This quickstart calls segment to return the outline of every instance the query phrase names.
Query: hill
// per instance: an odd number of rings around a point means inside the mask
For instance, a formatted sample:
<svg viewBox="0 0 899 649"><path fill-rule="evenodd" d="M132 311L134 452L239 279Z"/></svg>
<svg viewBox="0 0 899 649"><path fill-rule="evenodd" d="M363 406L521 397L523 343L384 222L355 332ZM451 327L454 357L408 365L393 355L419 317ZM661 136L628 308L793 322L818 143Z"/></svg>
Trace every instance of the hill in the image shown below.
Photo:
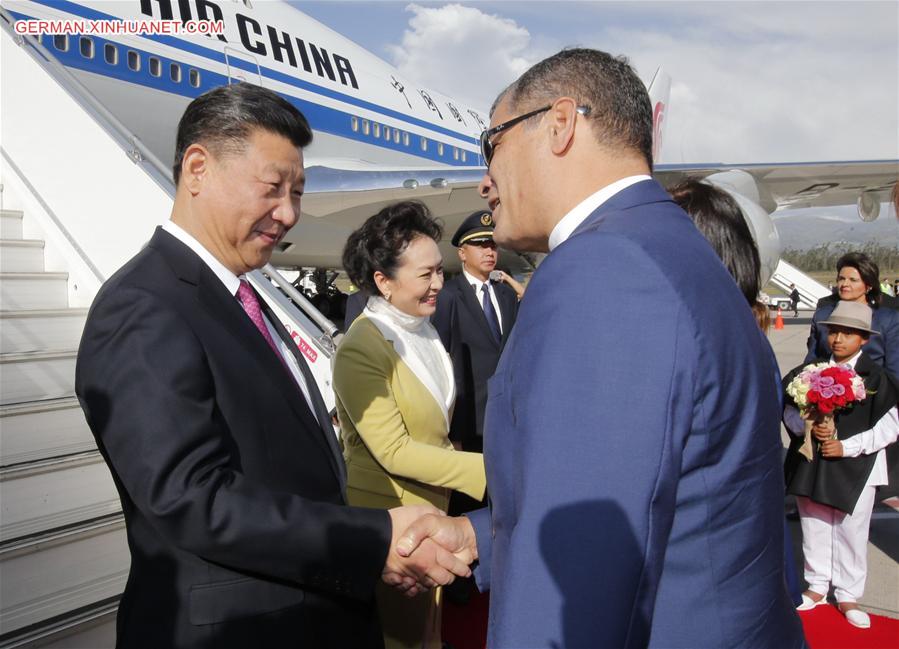
<svg viewBox="0 0 899 649"><path fill-rule="evenodd" d="M869 242L875 242L881 245L899 247L899 221L885 215L873 222L866 223L859 220L851 221L839 217L815 215L792 214L784 217L773 216L775 225L779 233L783 249L807 250L826 243L844 242L860 245Z"/></svg>

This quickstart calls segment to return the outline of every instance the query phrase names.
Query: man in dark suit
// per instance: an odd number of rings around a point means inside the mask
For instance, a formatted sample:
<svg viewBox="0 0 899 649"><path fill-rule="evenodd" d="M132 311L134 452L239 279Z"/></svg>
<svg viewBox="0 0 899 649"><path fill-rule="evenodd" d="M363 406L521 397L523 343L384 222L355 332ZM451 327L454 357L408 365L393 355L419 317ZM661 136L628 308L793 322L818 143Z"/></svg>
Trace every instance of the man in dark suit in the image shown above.
<svg viewBox="0 0 899 649"><path fill-rule="evenodd" d="M343 326L344 332L348 330L357 317L362 313L368 301L369 295L365 290L358 290L347 298L346 304L344 321Z"/></svg>
<svg viewBox="0 0 899 649"><path fill-rule="evenodd" d="M645 87L626 61L595 50L571 48L536 64L498 98L480 143L488 168L480 187L494 214L496 242L512 249L550 252L531 279L514 328L489 387L484 449L491 506L459 518L426 516L404 535L398 550L408 554L420 539L432 537L456 551L467 550L479 560L475 573L480 588L490 588L489 647L802 647L802 627L786 591L783 573L783 490L776 368L746 301L708 243L651 176L653 112Z"/></svg>
<svg viewBox="0 0 899 649"><path fill-rule="evenodd" d="M297 221L305 177L301 150L313 137L305 118L288 102L261 87L239 84L213 90L190 103L179 125L174 173L177 190L170 221L157 230L146 247L104 284L92 306L79 349L75 390L120 493L131 554L131 572L118 610L117 645L121 647L337 647L382 645L371 593L378 578L410 587L412 576L428 585L449 580L449 573L432 562L452 558L442 549L416 565L405 565L391 548L397 534L424 511L404 507L388 511L347 507L345 499L345 471L328 413L311 373L284 329L243 276L268 262L275 245Z"/></svg>
<svg viewBox="0 0 899 649"><path fill-rule="evenodd" d="M450 426L450 439L459 444L463 450L481 452L483 448L483 421L487 400L487 381L493 375L503 347L513 327L518 309L518 297L515 291L504 283L489 279L497 264L497 248L493 238L494 223L489 211L481 210L467 217L457 230L451 241L457 248L462 267L462 273L446 281L438 297L436 313L431 318L445 348L452 358L456 382L457 397Z"/></svg>

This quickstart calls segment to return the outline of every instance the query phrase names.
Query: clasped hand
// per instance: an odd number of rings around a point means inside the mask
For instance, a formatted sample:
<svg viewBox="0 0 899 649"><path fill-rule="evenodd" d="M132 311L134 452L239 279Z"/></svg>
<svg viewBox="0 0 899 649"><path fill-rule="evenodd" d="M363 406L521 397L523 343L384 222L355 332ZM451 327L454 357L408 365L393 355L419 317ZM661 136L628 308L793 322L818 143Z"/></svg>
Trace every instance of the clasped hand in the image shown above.
<svg viewBox="0 0 899 649"><path fill-rule="evenodd" d="M825 442L834 438L836 431L834 420L830 415L819 419L814 420L811 431L817 441L821 442Z"/></svg>
<svg viewBox="0 0 899 649"><path fill-rule="evenodd" d="M383 582L396 587L410 597L440 585L447 585L457 577L468 577L471 573L469 565L478 558L473 529L467 518L449 517L434 507L427 505L410 505L389 510L392 524L392 535L391 544L382 574Z"/></svg>
<svg viewBox="0 0 899 649"><path fill-rule="evenodd" d="M836 429L834 420L832 416L826 416L814 421L811 431L816 440L820 443L819 449L822 456L826 458L838 458L843 456L843 450L842 443L836 439Z"/></svg>

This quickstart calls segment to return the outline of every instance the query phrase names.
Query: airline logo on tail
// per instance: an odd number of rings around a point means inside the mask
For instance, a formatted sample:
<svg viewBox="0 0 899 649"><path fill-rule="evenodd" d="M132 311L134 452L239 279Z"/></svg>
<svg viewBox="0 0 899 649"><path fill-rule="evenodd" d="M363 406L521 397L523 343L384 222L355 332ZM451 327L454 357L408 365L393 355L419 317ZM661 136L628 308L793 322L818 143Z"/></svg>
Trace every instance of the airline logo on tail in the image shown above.
<svg viewBox="0 0 899 649"><path fill-rule="evenodd" d="M660 101L655 104L653 111L653 136L652 151L653 161L657 161L660 154L662 145L663 123L665 115L665 110L666 106L664 102Z"/></svg>
<svg viewBox="0 0 899 649"><path fill-rule="evenodd" d="M659 162L664 139L665 119L665 113L668 106L671 82L670 76L659 66L648 88L648 92L653 111L653 131L652 152L653 162Z"/></svg>

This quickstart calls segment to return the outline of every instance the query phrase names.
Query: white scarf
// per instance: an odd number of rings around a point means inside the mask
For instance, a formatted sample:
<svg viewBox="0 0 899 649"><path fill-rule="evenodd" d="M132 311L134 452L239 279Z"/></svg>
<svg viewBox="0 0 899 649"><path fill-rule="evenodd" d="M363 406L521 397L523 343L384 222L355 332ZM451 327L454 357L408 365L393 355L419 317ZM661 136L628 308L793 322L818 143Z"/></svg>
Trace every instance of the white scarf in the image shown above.
<svg viewBox="0 0 899 649"><path fill-rule="evenodd" d="M384 338L392 343L401 360L405 363L432 395L441 409L448 431L450 414L455 398L455 380L450 359L442 344L436 331L427 317L412 316L401 311L379 296L370 296L363 313L378 329Z"/></svg>

